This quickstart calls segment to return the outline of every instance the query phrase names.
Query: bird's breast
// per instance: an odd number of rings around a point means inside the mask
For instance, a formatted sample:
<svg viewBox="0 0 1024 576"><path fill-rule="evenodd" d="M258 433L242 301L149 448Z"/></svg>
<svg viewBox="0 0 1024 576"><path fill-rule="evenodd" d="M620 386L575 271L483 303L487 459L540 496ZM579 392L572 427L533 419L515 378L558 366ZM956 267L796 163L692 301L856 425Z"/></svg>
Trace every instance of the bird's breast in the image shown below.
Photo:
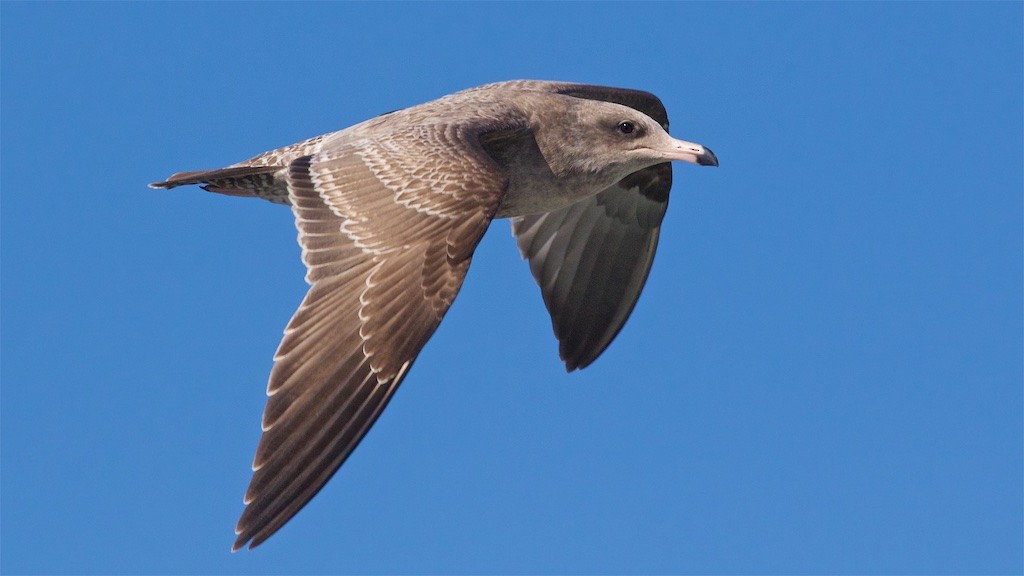
<svg viewBox="0 0 1024 576"><path fill-rule="evenodd" d="M563 208L598 192L609 184L578 174L559 174L551 165L530 133L520 133L512 137L485 141L481 144L509 177L508 187L494 218L504 218L544 213Z"/></svg>

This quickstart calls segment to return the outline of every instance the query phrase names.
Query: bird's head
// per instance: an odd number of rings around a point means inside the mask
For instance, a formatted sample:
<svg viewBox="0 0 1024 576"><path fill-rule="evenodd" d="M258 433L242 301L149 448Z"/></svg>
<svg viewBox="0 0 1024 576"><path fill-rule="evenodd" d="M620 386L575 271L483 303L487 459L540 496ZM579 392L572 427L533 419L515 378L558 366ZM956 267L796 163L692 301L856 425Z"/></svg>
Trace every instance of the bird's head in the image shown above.
<svg viewBox="0 0 1024 576"><path fill-rule="evenodd" d="M537 134L537 141L554 172L566 175L600 175L599 179L614 182L638 170L669 161L682 161L704 166L718 166L718 159L711 150L700 144L672 138L656 120L635 109L614 103L573 98L564 98L560 121L547 123L546 134Z"/></svg>

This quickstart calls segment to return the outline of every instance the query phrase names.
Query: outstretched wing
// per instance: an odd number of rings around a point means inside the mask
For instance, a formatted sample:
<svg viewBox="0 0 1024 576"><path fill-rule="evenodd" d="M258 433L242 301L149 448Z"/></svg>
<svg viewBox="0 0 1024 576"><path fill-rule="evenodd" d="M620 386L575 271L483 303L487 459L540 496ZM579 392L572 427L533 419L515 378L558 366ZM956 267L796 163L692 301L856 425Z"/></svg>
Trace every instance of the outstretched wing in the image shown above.
<svg viewBox="0 0 1024 576"><path fill-rule="evenodd" d="M671 163L662 163L636 172L597 194L561 210L512 219L513 231L523 258L529 260L531 272L539 285L560 345L560 355L569 371L588 366L604 351L624 325L639 298L652 264L672 182ZM668 130L667 112L655 95L643 91L579 84L539 81L512 81L517 87L615 103L633 108L648 115Z"/></svg>
<svg viewBox="0 0 1024 576"><path fill-rule="evenodd" d="M468 268L472 254L506 190L507 178L479 146L479 130L464 126L429 127L417 126L381 139L362 139L341 149L327 150L292 161L287 170L287 185L311 288L285 331L270 378L261 439L254 462L254 474L245 497L246 508L237 524L235 548L255 547L279 529L313 497L344 462L380 414L456 296Z"/></svg>
<svg viewBox="0 0 1024 576"><path fill-rule="evenodd" d="M639 298L653 261L671 184L671 168L667 163L636 172L597 194L563 209L543 214L513 218L513 230L522 256L529 261L531 272L539 285L560 345L559 351L568 371L587 367L604 351L624 325Z"/></svg>

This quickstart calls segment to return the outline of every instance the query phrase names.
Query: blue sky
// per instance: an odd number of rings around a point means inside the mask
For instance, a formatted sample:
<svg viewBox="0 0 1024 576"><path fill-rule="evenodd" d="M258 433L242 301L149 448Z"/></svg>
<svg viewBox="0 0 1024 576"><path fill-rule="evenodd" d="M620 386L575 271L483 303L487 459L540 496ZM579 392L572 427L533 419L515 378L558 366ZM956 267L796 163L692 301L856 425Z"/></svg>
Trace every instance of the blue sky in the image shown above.
<svg viewBox="0 0 1024 576"><path fill-rule="evenodd" d="M4 573L1010 573L1022 571L1022 211L1022 49L1022 3L348 4L4 3L2 15L2 568ZM387 411L337 477L288 526L255 552L229 553L258 435L266 380L282 329L306 290L290 212L281 206L184 189L153 191L144 186L176 171L215 167L474 85L512 78L558 79L647 89L662 97L675 135L711 146L722 162L718 170L679 165L655 267L630 322L601 360L582 372L565 375L541 298L502 220L482 241L462 293Z"/></svg>

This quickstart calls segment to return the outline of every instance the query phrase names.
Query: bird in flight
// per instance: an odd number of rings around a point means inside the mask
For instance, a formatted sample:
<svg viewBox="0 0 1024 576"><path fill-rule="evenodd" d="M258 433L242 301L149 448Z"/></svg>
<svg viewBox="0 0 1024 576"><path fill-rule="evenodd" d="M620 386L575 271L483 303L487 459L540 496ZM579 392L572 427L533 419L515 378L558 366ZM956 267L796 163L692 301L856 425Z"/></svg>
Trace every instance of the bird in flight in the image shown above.
<svg viewBox="0 0 1024 576"><path fill-rule="evenodd" d="M571 83L521 80L488 84L371 119L352 127L264 153L226 168L178 173L150 187L167 189L199 183L204 190L291 205L310 289L287 326L270 374L260 439L233 550L258 546L288 522L332 477L378 418L459 292L476 246L494 218L509 218L519 248L541 290L567 371L587 367L603 352L623 326L639 297L653 260L672 181L671 160L717 167L717 157L705 146L669 137L667 113L658 97L643 91Z"/></svg>

